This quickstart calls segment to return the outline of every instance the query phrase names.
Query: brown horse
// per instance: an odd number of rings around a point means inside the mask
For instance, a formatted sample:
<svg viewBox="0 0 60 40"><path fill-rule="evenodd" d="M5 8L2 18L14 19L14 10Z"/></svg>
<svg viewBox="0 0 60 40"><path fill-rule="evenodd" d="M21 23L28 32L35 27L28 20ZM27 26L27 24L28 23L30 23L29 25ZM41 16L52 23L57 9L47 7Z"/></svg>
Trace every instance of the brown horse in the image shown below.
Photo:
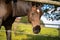
<svg viewBox="0 0 60 40"><path fill-rule="evenodd" d="M9 0L0 0L0 29L2 25L5 27L7 38L7 40L11 40L11 31L12 25L16 17L27 16L28 16L28 19L30 23L31 23L33 28L33 32L36 34L40 32L41 27L40 26L40 19L42 14L43 14L41 10L41 5L39 3L31 2L27 2L19 0L11 0L13 1Z"/></svg>

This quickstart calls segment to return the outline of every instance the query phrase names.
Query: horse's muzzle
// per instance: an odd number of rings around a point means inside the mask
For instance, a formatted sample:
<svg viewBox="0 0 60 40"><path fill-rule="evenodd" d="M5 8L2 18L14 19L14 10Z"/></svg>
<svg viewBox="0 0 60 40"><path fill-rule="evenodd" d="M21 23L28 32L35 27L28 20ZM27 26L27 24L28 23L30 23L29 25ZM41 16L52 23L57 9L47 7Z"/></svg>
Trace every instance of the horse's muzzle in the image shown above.
<svg viewBox="0 0 60 40"><path fill-rule="evenodd" d="M40 25L38 25L34 27L33 30L34 34L38 34L39 33L41 29Z"/></svg>

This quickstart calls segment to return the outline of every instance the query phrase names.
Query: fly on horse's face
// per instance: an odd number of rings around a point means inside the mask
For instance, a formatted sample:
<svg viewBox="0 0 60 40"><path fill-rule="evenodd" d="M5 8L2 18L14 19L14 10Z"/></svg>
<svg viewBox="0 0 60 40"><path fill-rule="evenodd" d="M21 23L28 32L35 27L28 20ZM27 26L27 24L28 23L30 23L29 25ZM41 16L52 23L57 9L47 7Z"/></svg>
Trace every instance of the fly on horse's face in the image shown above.
<svg viewBox="0 0 60 40"><path fill-rule="evenodd" d="M28 18L29 16L29 20L32 24L33 28L33 32L36 34L38 34L39 33L41 29L40 24L40 20L42 13L42 11L38 9L40 9L39 5L38 7L34 6L32 6L31 11L31 13L30 11Z"/></svg>

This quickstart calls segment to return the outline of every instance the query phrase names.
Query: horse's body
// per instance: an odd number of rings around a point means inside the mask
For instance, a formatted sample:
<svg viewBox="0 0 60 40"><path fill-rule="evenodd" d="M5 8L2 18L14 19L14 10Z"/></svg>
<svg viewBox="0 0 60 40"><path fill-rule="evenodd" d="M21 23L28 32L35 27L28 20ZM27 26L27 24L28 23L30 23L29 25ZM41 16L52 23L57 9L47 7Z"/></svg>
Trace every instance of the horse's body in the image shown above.
<svg viewBox="0 0 60 40"><path fill-rule="evenodd" d="M11 40L11 32L12 24L14 21L16 17L22 16L26 16L27 15L29 20L32 24L33 28L33 32L35 33L39 33L40 31L40 23L39 25L40 21L39 23L40 19L41 15L42 15L42 11L37 9L41 8L39 6L41 5L38 5L38 7L35 6L37 5L31 2L27 2L19 0L13 0L13 2L10 0L11 1L7 0L1 0L0 3L0 29L2 25L5 27L7 38L7 40Z"/></svg>

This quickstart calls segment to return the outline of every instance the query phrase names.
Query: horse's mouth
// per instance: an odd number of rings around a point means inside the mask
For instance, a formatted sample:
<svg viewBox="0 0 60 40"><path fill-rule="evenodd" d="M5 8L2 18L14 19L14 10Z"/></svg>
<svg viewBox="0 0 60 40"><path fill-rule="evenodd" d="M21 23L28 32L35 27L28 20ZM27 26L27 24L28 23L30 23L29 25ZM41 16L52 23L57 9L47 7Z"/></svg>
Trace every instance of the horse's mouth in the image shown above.
<svg viewBox="0 0 60 40"><path fill-rule="evenodd" d="M38 34L39 33L41 29L39 25L38 25L34 27L33 30L34 34Z"/></svg>

